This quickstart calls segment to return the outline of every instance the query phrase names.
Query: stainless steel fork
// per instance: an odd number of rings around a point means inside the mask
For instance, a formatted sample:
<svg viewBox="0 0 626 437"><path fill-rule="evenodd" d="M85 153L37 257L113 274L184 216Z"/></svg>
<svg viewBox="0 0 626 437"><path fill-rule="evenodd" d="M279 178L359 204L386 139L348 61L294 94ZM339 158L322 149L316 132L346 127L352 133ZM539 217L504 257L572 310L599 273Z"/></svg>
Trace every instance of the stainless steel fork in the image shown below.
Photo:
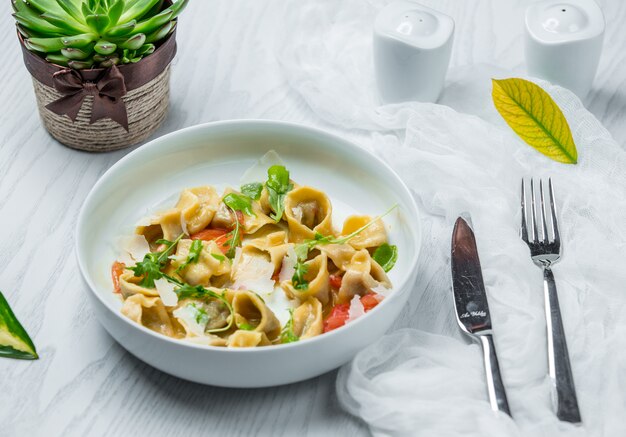
<svg viewBox="0 0 626 437"><path fill-rule="evenodd" d="M539 201L541 209L541 236L538 230L537 207L538 200L535 194L535 184L531 178L530 185L530 208L527 209L525 183L522 179L521 192L521 208L522 212L521 229L521 237L529 246L532 260L535 264L543 269L545 306L547 326L549 373L554 385L557 417L561 420L573 423L580 423L581 419L564 331L558 299L554 276L552 272L552 265L559 261L561 252L561 245L553 187L550 178L548 184L550 207L550 227L546 219L546 206L544 192L543 181L539 181ZM531 227L527 226L527 217L530 217Z"/></svg>

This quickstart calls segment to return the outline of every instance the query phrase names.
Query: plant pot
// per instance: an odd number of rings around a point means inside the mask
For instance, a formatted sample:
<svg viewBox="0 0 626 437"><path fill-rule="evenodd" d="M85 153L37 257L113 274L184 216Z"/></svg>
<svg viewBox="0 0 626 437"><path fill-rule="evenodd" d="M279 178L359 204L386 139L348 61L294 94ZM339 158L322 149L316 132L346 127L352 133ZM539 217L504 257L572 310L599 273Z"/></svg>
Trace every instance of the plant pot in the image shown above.
<svg viewBox="0 0 626 437"><path fill-rule="evenodd" d="M18 33L25 65L32 77L39 112L44 125L50 134L61 143L71 148L93 152L113 151L139 143L149 137L161 124L166 117L169 101L170 64L176 52L175 31L153 53L134 64L127 64L109 68L74 70L48 62L26 48L22 37ZM109 88L102 85L111 76L115 76L116 90L113 96L105 95ZM74 82L70 90L59 85L59 77L69 74Z"/></svg>

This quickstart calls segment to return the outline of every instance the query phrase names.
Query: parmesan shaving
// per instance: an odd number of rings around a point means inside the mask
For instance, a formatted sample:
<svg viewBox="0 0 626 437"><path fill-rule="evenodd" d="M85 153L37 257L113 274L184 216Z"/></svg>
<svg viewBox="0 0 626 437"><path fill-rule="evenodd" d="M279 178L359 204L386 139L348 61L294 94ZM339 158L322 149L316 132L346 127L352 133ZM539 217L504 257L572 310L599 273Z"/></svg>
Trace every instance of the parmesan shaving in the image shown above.
<svg viewBox="0 0 626 437"><path fill-rule="evenodd" d="M295 266L297 263L297 256L293 246L290 246L285 257L283 259L281 269L279 275L279 281L281 282L286 280L290 280L293 276L295 272Z"/></svg>
<svg viewBox="0 0 626 437"><path fill-rule="evenodd" d="M261 293L272 293L275 283L272 278L274 271L274 265L263 257L253 256L240 256L241 259L238 260L233 279L234 279L233 289L242 289L254 291Z"/></svg>
<svg viewBox="0 0 626 437"><path fill-rule="evenodd" d="M392 288L388 288L383 285L382 283L378 283L375 287L371 288L371 291L385 297L389 295L389 294L392 290Z"/></svg>
<svg viewBox="0 0 626 437"><path fill-rule="evenodd" d="M244 173L240 179L240 186L249 183L262 182L266 180L268 176L267 173L268 168L274 165L285 165L284 161L280 157L274 150L270 150L258 160L248 169Z"/></svg>
<svg viewBox="0 0 626 437"><path fill-rule="evenodd" d="M157 221L159 217L155 215L150 215L152 216L147 216L143 217L137 221L136 226L148 226L152 225L156 221Z"/></svg>
<svg viewBox="0 0 626 437"><path fill-rule="evenodd" d="M133 265L137 262L142 261L147 253L150 253L150 248L147 241L143 235L133 235L131 236L120 237L119 242L120 254L119 261L123 262L128 266Z"/></svg>
<svg viewBox="0 0 626 437"><path fill-rule="evenodd" d="M164 305L171 307L178 305L178 297L174 291L174 285L165 279L161 278L154 281L155 282L155 286Z"/></svg>
<svg viewBox="0 0 626 437"><path fill-rule="evenodd" d="M290 309L296 309L299 303L296 299L289 299L286 295L282 287L276 286L271 293L263 295L262 296L268 308L272 311L283 326L290 320Z"/></svg>
<svg viewBox="0 0 626 437"><path fill-rule="evenodd" d="M189 304L175 310L172 314L174 315L185 328L188 332L198 336L204 335L205 330L208 319L205 318L193 304Z"/></svg>
<svg viewBox="0 0 626 437"><path fill-rule="evenodd" d="M184 215L184 211L181 211L180 216L180 222L182 230L183 233L188 236L190 235L187 228L187 224Z"/></svg>
<svg viewBox="0 0 626 437"><path fill-rule="evenodd" d="M350 306L348 314L349 315L348 319L349 321L354 320L360 317L365 314L365 311L359 295L355 295L350 302Z"/></svg>
<svg viewBox="0 0 626 437"><path fill-rule="evenodd" d="M292 213L294 217L298 222L302 222L303 215L303 211L301 207L299 206L297 206L292 208Z"/></svg>

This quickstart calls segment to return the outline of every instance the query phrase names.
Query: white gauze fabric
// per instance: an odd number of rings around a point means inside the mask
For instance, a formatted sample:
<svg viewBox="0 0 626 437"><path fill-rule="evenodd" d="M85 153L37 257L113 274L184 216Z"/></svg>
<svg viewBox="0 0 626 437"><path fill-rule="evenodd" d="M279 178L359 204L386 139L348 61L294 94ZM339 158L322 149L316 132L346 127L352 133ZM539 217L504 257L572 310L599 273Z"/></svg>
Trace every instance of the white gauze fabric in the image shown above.
<svg viewBox="0 0 626 437"><path fill-rule="evenodd" d="M461 436L615 436L626 434L626 266L626 154L572 92L543 82L537 82L552 95L567 117L579 152L578 165L556 164L520 141L493 109L490 78L519 76L487 66L451 70L441 105L416 103L379 106L376 99L371 56L371 26L374 15L384 2L347 1L319 1L293 7L294 21L301 25L292 32L281 58L286 77L316 115L346 137L356 139L390 164L410 187L423 213L420 221L424 235L418 277L407 308L395 324L396 330L368 348L338 372L337 393L342 407L365 420L374 435ZM584 426L578 427L557 421L551 403L551 385L547 374L546 331L541 271L531 263L528 249L519 237L519 191L522 176L553 177L559 208L564 257L554 268ZM457 215L471 213L487 289L500 364L514 420L491 411L487 398L483 363L479 347L460 334L454 317L449 260L451 231Z"/></svg>

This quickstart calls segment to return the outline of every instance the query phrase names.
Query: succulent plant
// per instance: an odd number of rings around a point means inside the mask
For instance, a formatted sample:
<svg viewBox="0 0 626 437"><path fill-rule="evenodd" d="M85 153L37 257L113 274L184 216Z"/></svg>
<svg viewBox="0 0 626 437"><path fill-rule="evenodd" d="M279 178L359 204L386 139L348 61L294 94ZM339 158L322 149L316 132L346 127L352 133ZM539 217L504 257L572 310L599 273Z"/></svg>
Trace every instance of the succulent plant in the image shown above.
<svg viewBox="0 0 626 437"><path fill-rule="evenodd" d="M177 0L164 9L164 0L12 0L13 8L18 30L23 37L26 49L41 54L47 61L76 69L107 67L117 64L135 63L155 51L155 44L162 40L172 33L176 25L175 17L183 10L189 0Z"/></svg>

